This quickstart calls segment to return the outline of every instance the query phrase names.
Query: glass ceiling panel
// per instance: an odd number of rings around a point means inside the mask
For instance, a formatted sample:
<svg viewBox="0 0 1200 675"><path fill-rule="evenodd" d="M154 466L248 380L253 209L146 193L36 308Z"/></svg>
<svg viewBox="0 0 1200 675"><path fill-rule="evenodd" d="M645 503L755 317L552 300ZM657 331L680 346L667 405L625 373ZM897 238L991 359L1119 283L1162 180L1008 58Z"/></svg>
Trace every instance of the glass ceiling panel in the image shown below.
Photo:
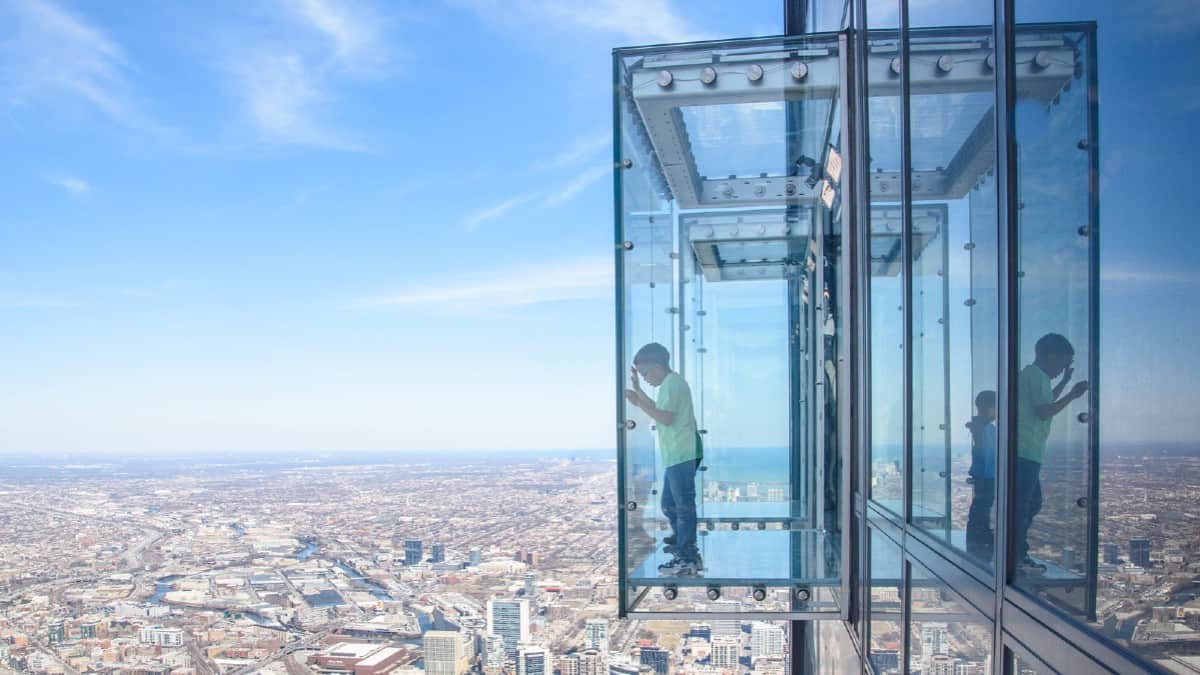
<svg viewBox="0 0 1200 675"><path fill-rule="evenodd" d="M793 175L787 164L788 137L786 119L787 106L784 101L763 102L701 106L688 106L680 108L698 173L708 178L773 176ZM796 135L803 155L820 161L829 120L831 100L806 100L797 103L800 107L800 123Z"/></svg>

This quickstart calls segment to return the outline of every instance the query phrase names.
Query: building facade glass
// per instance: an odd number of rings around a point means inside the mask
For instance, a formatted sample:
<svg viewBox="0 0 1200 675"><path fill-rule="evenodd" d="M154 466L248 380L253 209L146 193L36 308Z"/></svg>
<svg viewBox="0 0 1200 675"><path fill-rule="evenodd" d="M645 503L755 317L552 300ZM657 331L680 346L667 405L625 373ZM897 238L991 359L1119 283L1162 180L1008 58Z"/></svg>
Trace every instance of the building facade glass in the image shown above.
<svg viewBox="0 0 1200 675"><path fill-rule="evenodd" d="M792 620L793 668L883 673L1184 672L1200 663L1200 509L1200 426L1191 410L1187 375L1196 363L1197 277L1186 254L1200 238L1187 219L1200 196L1190 185L1200 119L1196 12L1163 1L1144 7L1008 0L942 3L862 0L850 3L786 3L792 36L615 50L614 66L618 421L622 614L629 616L693 618L722 612ZM694 444L670 435L694 417ZM659 373L644 348L660 344Z"/></svg>

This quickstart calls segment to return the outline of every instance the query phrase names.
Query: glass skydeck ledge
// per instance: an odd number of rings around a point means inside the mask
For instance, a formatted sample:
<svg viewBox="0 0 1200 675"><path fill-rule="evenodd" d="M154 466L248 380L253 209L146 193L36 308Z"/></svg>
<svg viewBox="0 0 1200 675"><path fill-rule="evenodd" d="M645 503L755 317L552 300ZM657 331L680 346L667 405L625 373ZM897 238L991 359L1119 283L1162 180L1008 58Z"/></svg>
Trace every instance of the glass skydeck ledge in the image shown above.
<svg viewBox="0 0 1200 675"><path fill-rule="evenodd" d="M618 393L628 386L633 354L650 342L662 344L690 388L704 455L696 479L697 540L704 570L682 577L657 568L671 557L663 545L673 527L660 506L665 471L652 418L619 398L621 612L704 616L713 596L807 593L821 602L748 603L743 612L804 617L845 612L841 599L850 592L848 491L852 433L847 402L857 394L850 367L867 349L892 367L911 357L913 384L913 461L911 522L952 548L965 549L965 513L951 503L963 480L950 460L962 424L950 401L997 385L986 369L995 358L995 254L986 248L995 238L995 67L990 28L912 29L909 42L911 163L905 195L899 146L901 67L896 32L865 32L868 100L847 97L849 33L616 50ZM1080 26L1019 28L1015 48L1018 101L1045 111L1077 97L1086 54ZM850 354L848 300L857 286L869 287L872 309L868 342ZM869 167L857 175L846 139L854 106L869 103ZM1066 594L1089 581L1070 566L1049 564L1038 585ZM849 278L848 236L862 236L858 278ZM949 359L951 342L973 365L963 382ZM867 192L862 213L848 187L856 174ZM879 483L876 505L902 492ZM1046 165L1049 183L1062 179L1060 165ZM859 458L860 471L874 472L870 455ZM1086 134L1071 141L1071 152L1087 146ZM906 305L913 333L903 334Z"/></svg>

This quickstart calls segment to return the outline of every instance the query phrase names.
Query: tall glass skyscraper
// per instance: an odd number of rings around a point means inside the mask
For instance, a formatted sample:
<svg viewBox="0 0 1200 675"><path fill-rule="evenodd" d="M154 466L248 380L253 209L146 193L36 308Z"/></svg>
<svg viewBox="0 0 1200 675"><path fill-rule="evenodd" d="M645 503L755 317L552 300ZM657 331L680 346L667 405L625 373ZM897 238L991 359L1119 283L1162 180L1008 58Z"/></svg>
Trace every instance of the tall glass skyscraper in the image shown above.
<svg viewBox="0 0 1200 675"><path fill-rule="evenodd" d="M529 640L530 633L529 628L529 604L527 600L489 600L487 604L487 628L489 633L500 636L503 640L505 653L510 660L516 660L518 653L518 649Z"/></svg>
<svg viewBox="0 0 1200 675"><path fill-rule="evenodd" d="M613 51L620 610L623 616L644 619L789 620L792 672L960 673L1143 672L1189 668L1200 655L1200 607L1188 591L1200 577L1200 503L1189 486L1200 484L1200 427L1179 374L1200 366L1194 342L1200 279L1176 248L1200 248L1188 218L1200 205L1190 158L1200 153L1195 92L1200 91L1200 14L1133 11L1133 6L1019 0L781 2L785 36L623 48ZM731 645L713 639L713 661L730 659Z"/></svg>

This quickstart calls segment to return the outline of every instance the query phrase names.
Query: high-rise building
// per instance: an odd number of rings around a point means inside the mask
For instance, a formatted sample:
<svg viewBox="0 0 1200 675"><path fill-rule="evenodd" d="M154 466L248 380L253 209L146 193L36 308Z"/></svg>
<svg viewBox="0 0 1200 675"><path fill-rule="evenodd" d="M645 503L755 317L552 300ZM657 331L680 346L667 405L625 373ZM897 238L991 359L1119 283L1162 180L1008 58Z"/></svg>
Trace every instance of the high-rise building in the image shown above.
<svg viewBox="0 0 1200 675"><path fill-rule="evenodd" d="M572 653L561 656L555 659L555 669L558 675L579 675L581 667L580 658L578 653Z"/></svg>
<svg viewBox="0 0 1200 675"><path fill-rule="evenodd" d="M536 594L536 573L531 571L526 573L524 576L524 585L523 589L526 596L532 599Z"/></svg>
<svg viewBox="0 0 1200 675"><path fill-rule="evenodd" d="M607 651L609 647L609 640L608 636L609 624L608 620L603 618L594 618L586 620L584 630L584 640L585 648L598 650Z"/></svg>
<svg viewBox="0 0 1200 675"><path fill-rule="evenodd" d="M53 645L65 643L66 639L66 628L65 621L61 620L54 620L49 623L48 628L48 643Z"/></svg>
<svg viewBox="0 0 1200 675"><path fill-rule="evenodd" d="M431 547L431 551L430 562L435 563L445 562L445 545L442 543L434 543Z"/></svg>
<svg viewBox="0 0 1200 675"><path fill-rule="evenodd" d="M414 565L422 562L423 554L423 549L422 540L418 538L409 538L405 540L405 565Z"/></svg>
<svg viewBox="0 0 1200 675"><path fill-rule="evenodd" d="M713 666L719 668L738 668L741 645L739 638L726 635L718 635L713 637L711 642L710 661Z"/></svg>
<svg viewBox="0 0 1200 675"><path fill-rule="evenodd" d="M660 647L654 646L650 647L640 647L639 661L641 665L651 667L657 675L669 675L670 655L668 651Z"/></svg>
<svg viewBox="0 0 1200 675"><path fill-rule="evenodd" d="M712 628L710 624L704 623L693 623L689 625L688 637L693 638L697 638L705 640L710 640L712 636Z"/></svg>
<svg viewBox="0 0 1200 675"><path fill-rule="evenodd" d="M619 616L633 620L672 618L713 622L713 662L728 661L742 626L757 619L793 621L795 672L854 672L894 658L905 672L1153 672L1195 651L1174 638L1191 630L1184 615L1122 622L1119 616L1145 616L1159 603L1182 609L1188 596L1162 593L1164 579L1137 570L1182 574L1198 528L1180 528L1197 447L1160 453L1160 437L1200 438L1200 417L1160 393L1200 355L1192 295L1181 293L1160 313L1148 309L1171 292L1146 289L1137 304L1113 301L1113 259L1130 254L1129 241L1158 238L1143 248L1138 269L1155 270L1177 251L1200 249L1200 227L1128 222L1125 212L1193 213L1197 191L1164 189L1161 174L1193 176L1192 165L1170 162L1148 142L1098 129L1153 129L1177 158L1200 155L1200 138L1171 91L1200 89L1200 69L1170 70L1200 45L1200 23L1163 20L1132 28L1112 3L1016 0L932 1L784 1L783 36L619 48L613 58L616 280L615 401ZM676 451L699 460L701 519L702 579L659 570L665 554L662 460ZM679 414L695 413L699 444L662 434L661 416L624 397L629 367L641 352L670 369ZM747 430L778 440L775 458L730 474L701 445ZM1113 91L1162 101L1128 126ZM754 392L720 408L720 419L704 414L715 392ZM1136 382L1147 392L1103 407L1101 394ZM768 339L774 346L770 382L750 366ZM1159 172L1121 170L1113 142ZM725 322L733 295L739 308L754 307L754 327ZM1155 324L1142 343L1125 345L1123 330ZM1102 543L1125 541L1131 568L1116 568L1117 553ZM766 416L761 401L789 401ZM770 120L732 110L772 111ZM1129 440L1131 453L1108 451Z"/></svg>
<svg viewBox="0 0 1200 675"><path fill-rule="evenodd" d="M579 657L579 675L605 675L607 671L606 657L607 647L600 649L586 649L576 655Z"/></svg>
<svg viewBox="0 0 1200 675"><path fill-rule="evenodd" d="M498 670L503 668L508 657L505 649L503 636L489 632L483 634L480 647L482 654L482 663L484 668Z"/></svg>
<svg viewBox="0 0 1200 675"><path fill-rule="evenodd" d="M509 660L516 660L519 646L528 642L529 638L529 603L526 599L506 600L494 600L488 600L487 607L488 631L503 638L505 652Z"/></svg>
<svg viewBox="0 0 1200 675"><path fill-rule="evenodd" d="M468 557L468 561L470 565L478 565L482 560L482 554L480 549L476 548L472 548L469 552Z"/></svg>
<svg viewBox="0 0 1200 675"><path fill-rule="evenodd" d="M469 670L472 655L469 638L456 631L431 630L426 632L423 637L425 672L429 675L461 675Z"/></svg>
<svg viewBox="0 0 1200 675"><path fill-rule="evenodd" d="M1143 568L1150 568L1150 539L1130 539L1128 543L1130 563Z"/></svg>
<svg viewBox="0 0 1200 675"><path fill-rule="evenodd" d="M1109 542L1104 545L1103 563L1114 565L1119 564L1120 560L1119 548L1118 544Z"/></svg>
<svg viewBox="0 0 1200 675"><path fill-rule="evenodd" d="M752 624L751 633L751 659L753 665L759 658L781 657L785 652L785 632L782 627L771 623L757 621Z"/></svg>
<svg viewBox="0 0 1200 675"><path fill-rule="evenodd" d="M528 645L523 645L518 648L517 661L517 675L553 675L550 667L550 656L548 650L540 646Z"/></svg>
<svg viewBox="0 0 1200 675"><path fill-rule="evenodd" d="M921 624L921 654L927 658L933 655L947 653L949 647L947 642L948 630L948 624L939 622L925 622Z"/></svg>

